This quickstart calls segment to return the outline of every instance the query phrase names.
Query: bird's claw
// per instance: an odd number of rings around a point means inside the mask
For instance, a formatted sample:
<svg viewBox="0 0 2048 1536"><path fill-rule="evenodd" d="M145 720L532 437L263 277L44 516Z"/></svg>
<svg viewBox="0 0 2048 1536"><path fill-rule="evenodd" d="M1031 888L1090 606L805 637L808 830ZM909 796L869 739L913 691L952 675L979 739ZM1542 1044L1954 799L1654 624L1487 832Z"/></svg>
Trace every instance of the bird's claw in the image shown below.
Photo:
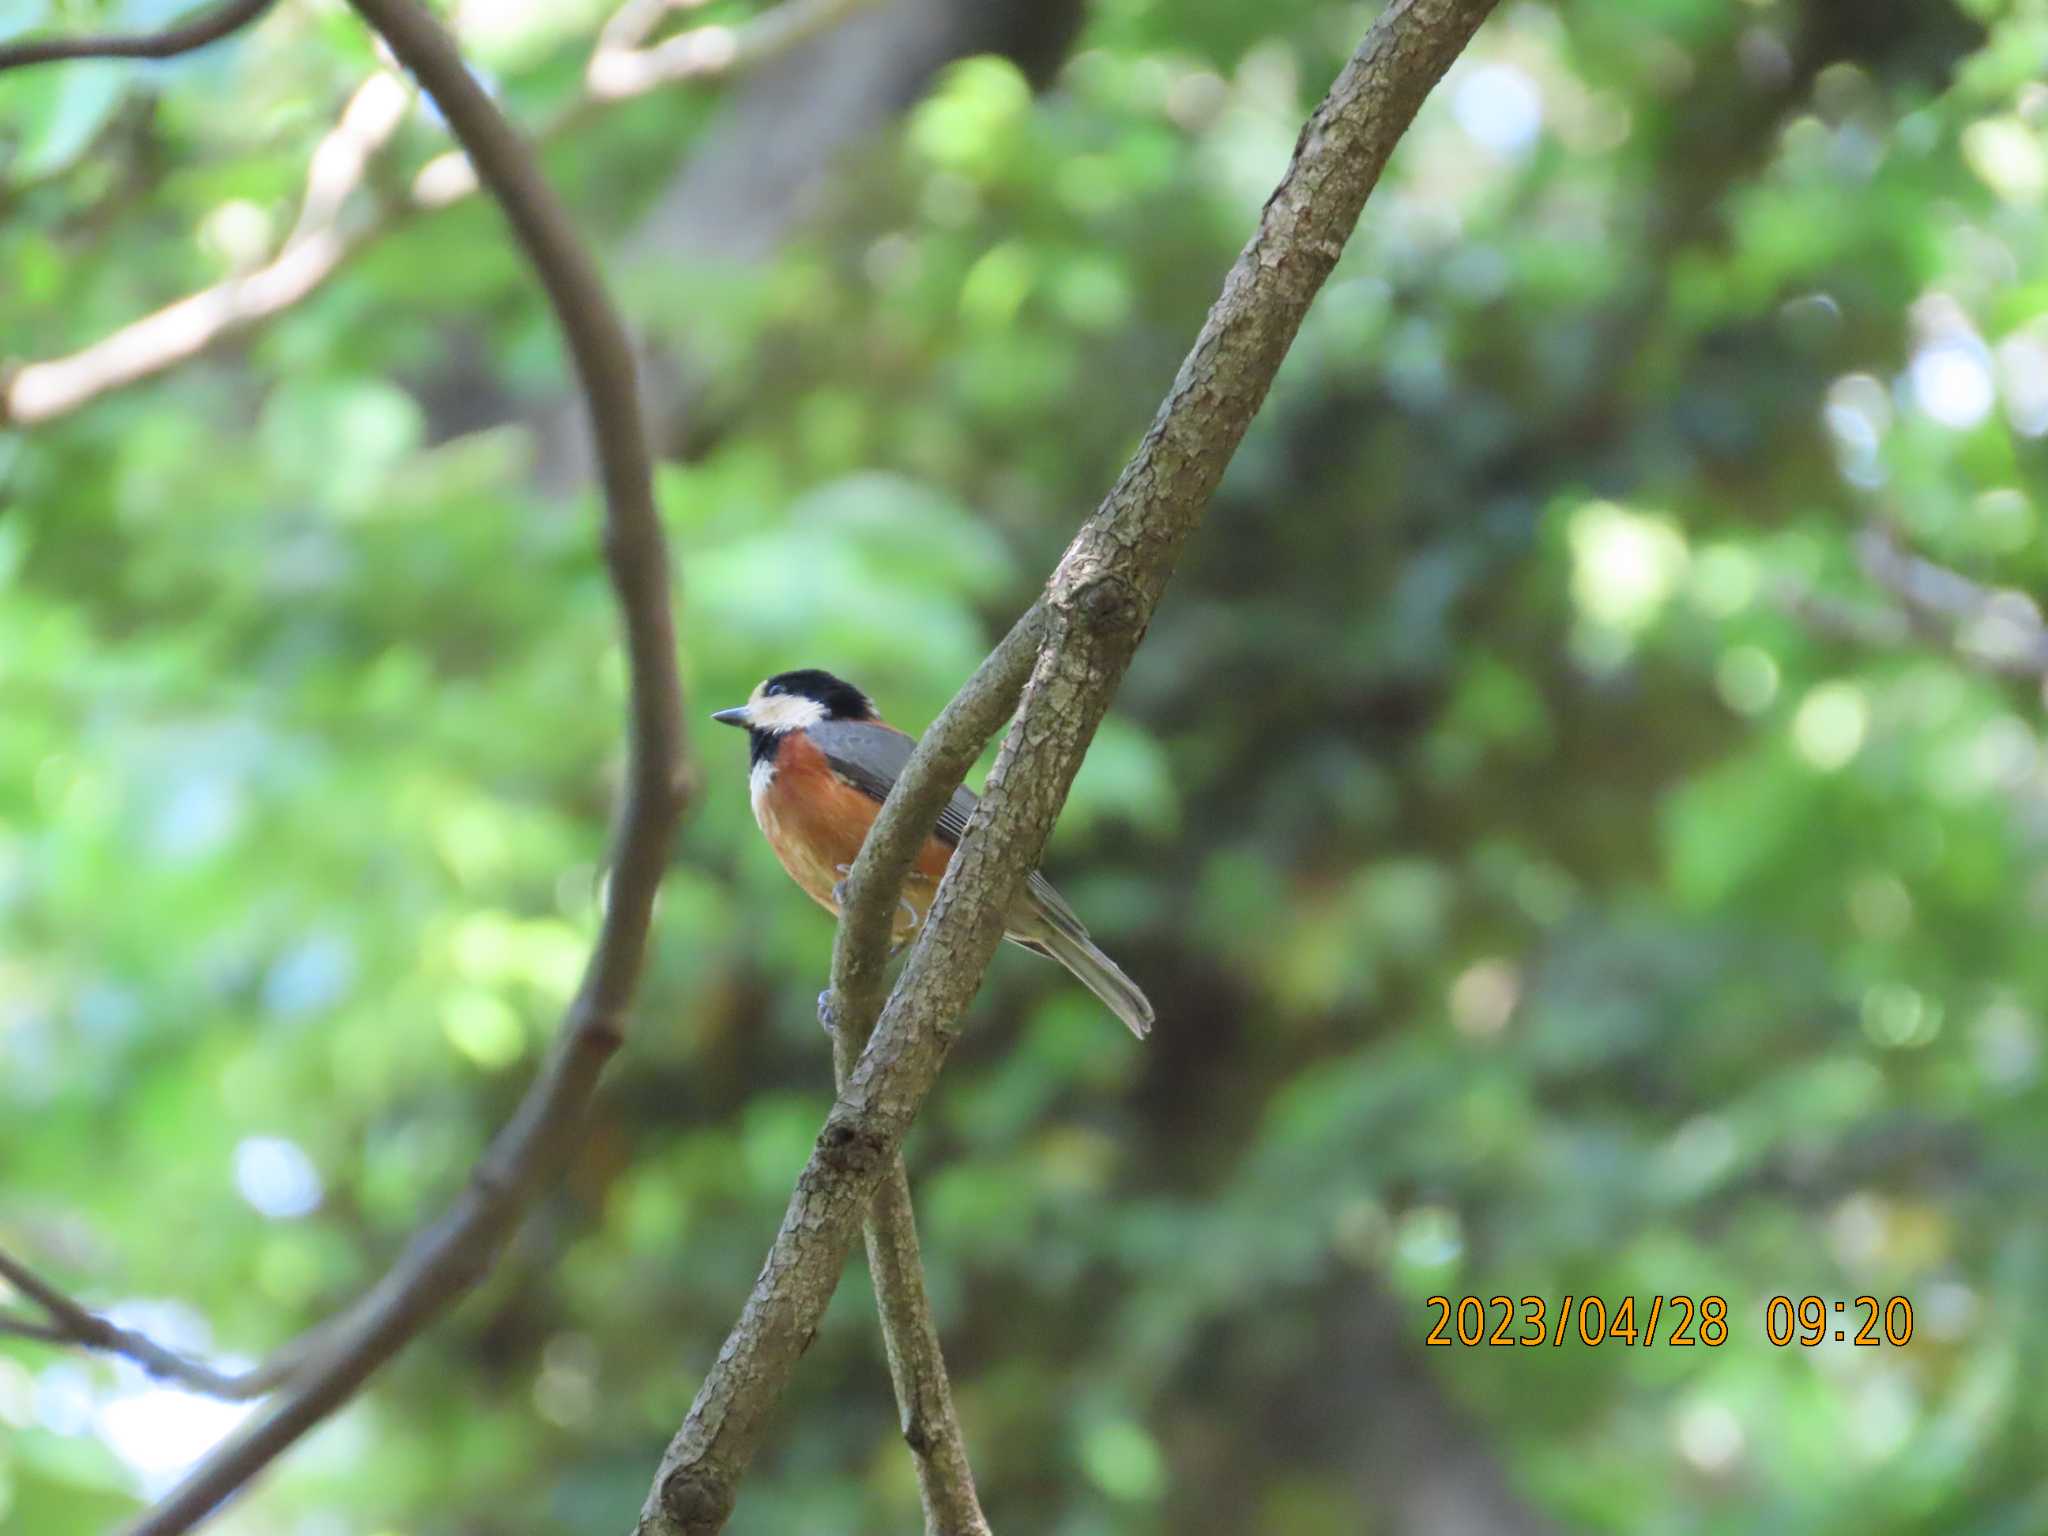
<svg viewBox="0 0 2048 1536"><path fill-rule="evenodd" d="M836 1012L834 1008L832 991L828 988L819 993L817 999L817 1013L818 1021L828 1037L836 1035Z"/></svg>
<svg viewBox="0 0 2048 1536"><path fill-rule="evenodd" d="M889 952L889 958L894 959L903 949L922 922L923 916L907 896L899 896L898 906L907 919L903 936L894 943ZM851 864L837 864L834 871L842 877L831 887L831 895L835 906L844 908L848 892L848 876L851 870Z"/></svg>
<svg viewBox="0 0 2048 1536"><path fill-rule="evenodd" d="M893 961L908 947L924 917L907 897L900 897L899 907L908 919L901 936L894 939L888 952L888 960Z"/></svg>

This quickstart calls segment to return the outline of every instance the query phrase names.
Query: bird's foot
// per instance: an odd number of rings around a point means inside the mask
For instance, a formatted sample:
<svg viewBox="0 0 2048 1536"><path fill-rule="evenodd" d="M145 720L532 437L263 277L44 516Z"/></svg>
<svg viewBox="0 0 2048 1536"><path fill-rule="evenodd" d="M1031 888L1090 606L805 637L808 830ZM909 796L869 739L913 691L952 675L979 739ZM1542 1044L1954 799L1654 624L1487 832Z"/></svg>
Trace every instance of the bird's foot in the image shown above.
<svg viewBox="0 0 2048 1536"><path fill-rule="evenodd" d="M841 877L832 887L831 894L835 906L843 907L847 898L848 882L847 878L851 872L851 864L842 863L835 866L835 872Z"/></svg>
<svg viewBox="0 0 2048 1536"><path fill-rule="evenodd" d="M833 1003L833 993L829 988L819 993L817 999L817 1013L818 1021L828 1037L836 1035L836 1013Z"/></svg>

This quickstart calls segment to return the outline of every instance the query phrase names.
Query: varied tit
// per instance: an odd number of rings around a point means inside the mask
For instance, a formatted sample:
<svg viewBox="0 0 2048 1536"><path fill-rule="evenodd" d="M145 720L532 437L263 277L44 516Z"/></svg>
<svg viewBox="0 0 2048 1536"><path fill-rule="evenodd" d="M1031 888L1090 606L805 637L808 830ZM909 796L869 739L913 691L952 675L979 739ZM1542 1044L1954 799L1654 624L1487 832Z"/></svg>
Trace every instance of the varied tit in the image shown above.
<svg viewBox="0 0 2048 1536"><path fill-rule="evenodd" d="M778 674L757 685L745 706L718 711L712 719L749 730L751 750L750 789L755 818L783 866L801 888L836 916L840 887L913 749L914 739L883 722L865 693L823 670L800 670ZM1077 916L1040 873L1033 871L1006 919L1005 938L1064 965L1142 1039L1156 1017L1143 992L1091 940ZM956 790L905 880L891 936L899 945L921 924L978 799L963 786Z"/></svg>

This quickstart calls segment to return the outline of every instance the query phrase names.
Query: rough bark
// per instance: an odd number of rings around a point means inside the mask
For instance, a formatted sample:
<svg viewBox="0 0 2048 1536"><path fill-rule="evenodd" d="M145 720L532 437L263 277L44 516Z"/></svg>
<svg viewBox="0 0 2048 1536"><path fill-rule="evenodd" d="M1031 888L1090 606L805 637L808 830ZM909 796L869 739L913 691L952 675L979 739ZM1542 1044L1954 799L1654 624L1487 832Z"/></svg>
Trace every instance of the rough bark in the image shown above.
<svg viewBox="0 0 2048 1536"><path fill-rule="evenodd" d="M1085 749L1131 659L1183 548L1394 147L1424 97L1491 9L1491 0L1397 0L1381 16L1302 132L1294 157L1131 464L1059 562L1044 600L1045 636L982 801L870 1042L827 1118L754 1289L662 1462L638 1523L638 1536L708 1536L727 1522L744 1472L800 1356L815 1334L861 1219L937 1075L998 941L1004 912L1039 856ZM928 791L936 769L913 764L897 792Z"/></svg>

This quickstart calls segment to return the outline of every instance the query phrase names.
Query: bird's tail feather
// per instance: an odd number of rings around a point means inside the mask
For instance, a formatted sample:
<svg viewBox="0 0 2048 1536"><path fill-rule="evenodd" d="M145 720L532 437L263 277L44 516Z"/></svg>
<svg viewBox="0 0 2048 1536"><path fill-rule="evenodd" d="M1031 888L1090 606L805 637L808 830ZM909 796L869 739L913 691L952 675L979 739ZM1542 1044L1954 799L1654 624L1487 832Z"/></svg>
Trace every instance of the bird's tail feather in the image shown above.
<svg viewBox="0 0 2048 1536"><path fill-rule="evenodd" d="M1157 1015L1141 989L1099 948L1084 934L1074 934L1047 923L1041 931L1027 938L1013 935L1015 942L1060 963L1114 1012L1139 1039L1147 1038Z"/></svg>

